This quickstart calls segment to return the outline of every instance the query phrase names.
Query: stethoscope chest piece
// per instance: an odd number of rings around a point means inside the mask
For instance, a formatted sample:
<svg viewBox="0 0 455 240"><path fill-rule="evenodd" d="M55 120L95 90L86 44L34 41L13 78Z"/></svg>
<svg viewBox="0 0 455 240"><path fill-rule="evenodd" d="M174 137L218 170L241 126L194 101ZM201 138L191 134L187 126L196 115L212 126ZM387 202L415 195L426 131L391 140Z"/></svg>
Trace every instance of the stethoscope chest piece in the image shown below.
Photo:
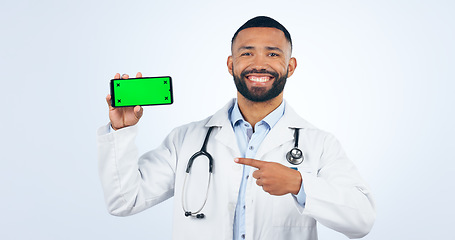
<svg viewBox="0 0 455 240"><path fill-rule="evenodd" d="M294 165L298 165L302 163L304 159L302 151L296 147L295 147L289 151L286 155L288 162Z"/></svg>
<svg viewBox="0 0 455 240"><path fill-rule="evenodd" d="M295 142L294 148L293 148L286 154L286 158L288 162L294 165L298 165L302 163L304 161L304 157L303 153L298 147L299 133L299 129L297 128L295 128L294 139L294 144Z"/></svg>

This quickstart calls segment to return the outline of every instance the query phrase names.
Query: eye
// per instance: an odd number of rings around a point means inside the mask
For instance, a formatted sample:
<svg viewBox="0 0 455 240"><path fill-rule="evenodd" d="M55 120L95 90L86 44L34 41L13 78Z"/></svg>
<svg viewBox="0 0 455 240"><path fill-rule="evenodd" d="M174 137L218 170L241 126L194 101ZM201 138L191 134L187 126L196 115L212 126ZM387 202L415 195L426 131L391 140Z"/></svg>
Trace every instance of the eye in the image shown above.
<svg viewBox="0 0 455 240"><path fill-rule="evenodd" d="M242 53L241 56L251 56L251 53L249 52L244 52L246 53Z"/></svg>
<svg viewBox="0 0 455 240"><path fill-rule="evenodd" d="M276 53L269 53L269 56L274 57L280 56Z"/></svg>

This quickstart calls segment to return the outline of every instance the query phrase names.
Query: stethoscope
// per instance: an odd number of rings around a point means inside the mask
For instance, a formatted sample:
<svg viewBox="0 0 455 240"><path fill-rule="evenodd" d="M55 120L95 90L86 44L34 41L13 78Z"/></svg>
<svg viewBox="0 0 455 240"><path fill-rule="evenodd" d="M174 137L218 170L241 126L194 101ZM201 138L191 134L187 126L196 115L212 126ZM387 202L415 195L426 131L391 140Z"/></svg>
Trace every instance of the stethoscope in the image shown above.
<svg viewBox="0 0 455 240"><path fill-rule="evenodd" d="M211 180L211 177L213 173L213 158L206 150L207 145L210 134L214 127L210 127L205 137L201 150L192 155L192 156L189 160L187 165L186 172L182 189L182 208L186 217L192 216L198 218L196 219L201 219L205 218L205 214L201 212L205 205L207 201L208 196L208 192ZM204 202L200 208L193 212L188 210L185 203L186 190L185 192L186 186L187 178L190 174L191 168L193 163L195 159L202 156L206 157L209 161L209 176L207 184L206 194ZM294 128L294 147L286 154L286 158L288 162L294 165L300 165L304 160L304 156L302 151L298 147L299 132L299 128Z"/></svg>

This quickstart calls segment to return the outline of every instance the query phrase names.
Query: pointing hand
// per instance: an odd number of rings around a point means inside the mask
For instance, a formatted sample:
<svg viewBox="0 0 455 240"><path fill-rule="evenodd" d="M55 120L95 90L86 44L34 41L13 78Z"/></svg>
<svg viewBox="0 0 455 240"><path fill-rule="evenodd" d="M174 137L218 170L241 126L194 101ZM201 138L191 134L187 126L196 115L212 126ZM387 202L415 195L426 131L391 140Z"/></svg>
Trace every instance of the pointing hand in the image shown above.
<svg viewBox="0 0 455 240"><path fill-rule="evenodd" d="M300 190L302 182L302 178L300 172L297 171L278 163L258 160L246 158L235 158L234 161L239 164L243 164L257 168L258 170L254 171L252 175L256 179L256 184L262 187L264 191L270 194L279 196L284 195L288 193L297 194Z"/></svg>

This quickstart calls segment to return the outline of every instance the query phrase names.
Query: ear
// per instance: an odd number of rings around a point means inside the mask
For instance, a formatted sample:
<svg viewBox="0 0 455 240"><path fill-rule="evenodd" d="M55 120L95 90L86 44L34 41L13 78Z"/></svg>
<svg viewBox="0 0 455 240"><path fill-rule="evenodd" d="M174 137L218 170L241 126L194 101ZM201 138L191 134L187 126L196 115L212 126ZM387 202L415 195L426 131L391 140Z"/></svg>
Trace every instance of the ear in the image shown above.
<svg viewBox="0 0 455 240"><path fill-rule="evenodd" d="M293 57L291 58L290 58L288 66L288 74L287 76L288 78L293 75L294 72L297 66L297 60Z"/></svg>
<svg viewBox="0 0 455 240"><path fill-rule="evenodd" d="M233 76L233 61L232 56L229 56L227 59L227 65L229 73Z"/></svg>

